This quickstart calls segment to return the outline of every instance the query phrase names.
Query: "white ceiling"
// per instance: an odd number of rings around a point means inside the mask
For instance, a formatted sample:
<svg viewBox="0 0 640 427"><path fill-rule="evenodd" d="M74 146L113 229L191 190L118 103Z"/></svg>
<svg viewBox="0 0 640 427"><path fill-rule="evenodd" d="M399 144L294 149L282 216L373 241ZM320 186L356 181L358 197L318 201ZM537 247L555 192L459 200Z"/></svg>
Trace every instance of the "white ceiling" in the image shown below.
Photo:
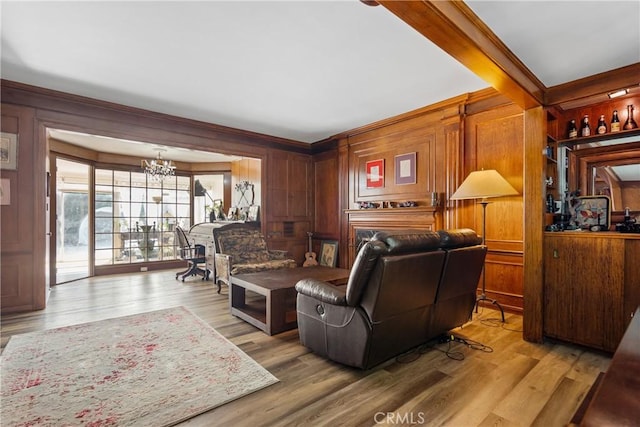
<svg viewBox="0 0 640 427"><path fill-rule="evenodd" d="M2 2L1 78L178 116L310 143L366 124L489 86L383 7L369 7L356 0L335 1L154 1L132 2L99 1L81 2ZM547 87L634 63L640 62L640 1L478 1L467 1L471 8Z"/></svg>

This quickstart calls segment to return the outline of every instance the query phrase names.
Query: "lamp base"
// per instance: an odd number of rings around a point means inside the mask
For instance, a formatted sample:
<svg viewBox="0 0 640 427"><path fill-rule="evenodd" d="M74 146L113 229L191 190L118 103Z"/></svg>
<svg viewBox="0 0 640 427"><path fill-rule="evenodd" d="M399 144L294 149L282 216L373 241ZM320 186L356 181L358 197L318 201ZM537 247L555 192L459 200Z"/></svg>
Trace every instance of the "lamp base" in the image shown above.
<svg viewBox="0 0 640 427"><path fill-rule="evenodd" d="M475 307L475 312L478 313L478 305L480 301L489 301L500 309L501 314L502 322L505 323L505 318L504 311L500 304L499 304L497 300L494 300L490 299L483 293L477 297Z"/></svg>

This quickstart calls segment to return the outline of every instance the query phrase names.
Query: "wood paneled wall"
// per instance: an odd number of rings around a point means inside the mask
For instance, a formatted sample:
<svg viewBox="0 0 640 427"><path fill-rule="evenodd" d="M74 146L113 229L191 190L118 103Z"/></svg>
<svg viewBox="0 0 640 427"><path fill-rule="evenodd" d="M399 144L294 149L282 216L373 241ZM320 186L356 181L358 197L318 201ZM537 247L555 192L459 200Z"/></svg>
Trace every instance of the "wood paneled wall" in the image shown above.
<svg viewBox="0 0 640 427"><path fill-rule="evenodd" d="M497 199L487 207L487 240L490 250L487 262L487 283L490 297L495 298L507 309L518 312L523 310L523 255L524 251L523 208L524 111L490 89L481 93L457 98L340 135L335 139L339 147L315 156L316 179L315 202L340 200L340 206L336 221L328 222L319 219L321 207L316 208L316 229L333 233L340 224L340 264L349 267L350 228L346 211L355 208L359 202L402 201L413 200L423 207L430 203L430 192L437 192L440 199L435 228L471 227L481 234L482 224L481 207L470 202L455 202L448 199L470 172L481 168L498 170L522 195ZM395 185L394 156L409 152L416 152L416 184ZM381 188L366 188L366 161L383 159L385 163L385 185ZM334 168L341 172L339 182L325 182L318 179ZM376 209L366 212L375 218Z"/></svg>
<svg viewBox="0 0 640 427"><path fill-rule="evenodd" d="M304 261L304 255L308 248L308 237L307 232L311 231L313 215L313 164L311 155L306 155L277 150L271 150L268 155L263 180L266 184L267 199L271 202L263 217L263 228L266 234L268 244L271 249L287 250L300 266Z"/></svg>
<svg viewBox="0 0 640 427"><path fill-rule="evenodd" d="M0 177L3 181L3 198L10 201L1 206L0 243L1 250L0 287L1 308L3 312L34 310L44 308L47 295L45 253L46 230L45 223L45 213L48 208L45 191L46 171L45 167L46 149L32 144L36 136L35 110L31 108L22 108L10 105L2 105L2 131L17 135L17 170L1 169ZM41 285L34 288L33 283L37 283Z"/></svg>
<svg viewBox="0 0 640 427"><path fill-rule="evenodd" d="M495 169L521 194L517 196L491 199L486 209L486 243L488 247L488 253L485 265L487 297L497 299L503 307L515 311L521 311L523 307L523 260L524 248L523 171L524 147L524 113L519 107L512 105L470 115L466 118L464 143L465 157L465 176L473 171ZM482 206L472 201L466 201L461 215L464 219L460 225L469 226L482 233Z"/></svg>
<svg viewBox="0 0 640 427"><path fill-rule="evenodd" d="M47 231L48 217L45 190L48 142L47 129L53 128L191 149L262 159L261 182L266 182L266 170L275 170L282 165L278 159L284 158L290 184L282 200L263 191L256 201L263 213L285 205L291 214L278 219L279 225L272 221L269 227L287 230L288 224L295 225L295 231L291 236L277 242L278 249L286 249L298 253L301 263L306 246L306 233L312 221L311 150L308 144L181 118L2 80L1 85L2 111L2 130L19 134L18 170L14 172L2 170L2 177L10 180L12 205L2 206L1 276L2 312L35 310L44 307L48 290L48 243ZM297 200L302 201L303 209L297 209ZM289 179L300 174L306 178ZM263 232L268 222L263 222Z"/></svg>

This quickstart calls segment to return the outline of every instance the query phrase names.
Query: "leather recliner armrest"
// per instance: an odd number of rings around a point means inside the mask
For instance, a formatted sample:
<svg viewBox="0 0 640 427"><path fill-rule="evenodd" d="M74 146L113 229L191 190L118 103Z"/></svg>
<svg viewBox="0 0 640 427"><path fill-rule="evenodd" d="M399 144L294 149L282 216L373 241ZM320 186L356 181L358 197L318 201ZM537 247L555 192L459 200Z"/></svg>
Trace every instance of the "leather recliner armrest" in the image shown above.
<svg viewBox="0 0 640 427"><path fill-rule="evenodd" d="M325 282L314 279L302 279L295 284L295 289L302 294L326 303L339 306L347 306L347 303L345 291Z"/></svg>

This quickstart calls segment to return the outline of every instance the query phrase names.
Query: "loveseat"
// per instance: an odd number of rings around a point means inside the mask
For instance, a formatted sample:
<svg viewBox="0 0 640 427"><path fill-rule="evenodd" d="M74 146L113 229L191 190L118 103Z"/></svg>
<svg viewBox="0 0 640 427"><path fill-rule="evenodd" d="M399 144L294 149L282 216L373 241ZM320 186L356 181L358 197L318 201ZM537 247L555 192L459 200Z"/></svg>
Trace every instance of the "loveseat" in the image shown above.
<svg viewBox="0 0 640 427"><path fill-rule="evenodd" d="M292 268L297 266L296 261L287 257L287 251L277 250L269 250L263 234L255 225L247 223L232 223L213 229L214 244L216 248L215 259L215 279L218 286L218 292L220 292L222 282L228 286L232 275L285 268Z"/></svg>
<svg viewBox="0 0 640 427"><path fill-rule="evenodd" d="M475 305L476 291L487 250L473 229L458 229L438 232L412 230L392 232L379 232L361 248L352 267L346 288L311 279L304 279L297 283L297 319L301 343L319 355L350 366L368 369L461 325L468 321Z"/></svg>

